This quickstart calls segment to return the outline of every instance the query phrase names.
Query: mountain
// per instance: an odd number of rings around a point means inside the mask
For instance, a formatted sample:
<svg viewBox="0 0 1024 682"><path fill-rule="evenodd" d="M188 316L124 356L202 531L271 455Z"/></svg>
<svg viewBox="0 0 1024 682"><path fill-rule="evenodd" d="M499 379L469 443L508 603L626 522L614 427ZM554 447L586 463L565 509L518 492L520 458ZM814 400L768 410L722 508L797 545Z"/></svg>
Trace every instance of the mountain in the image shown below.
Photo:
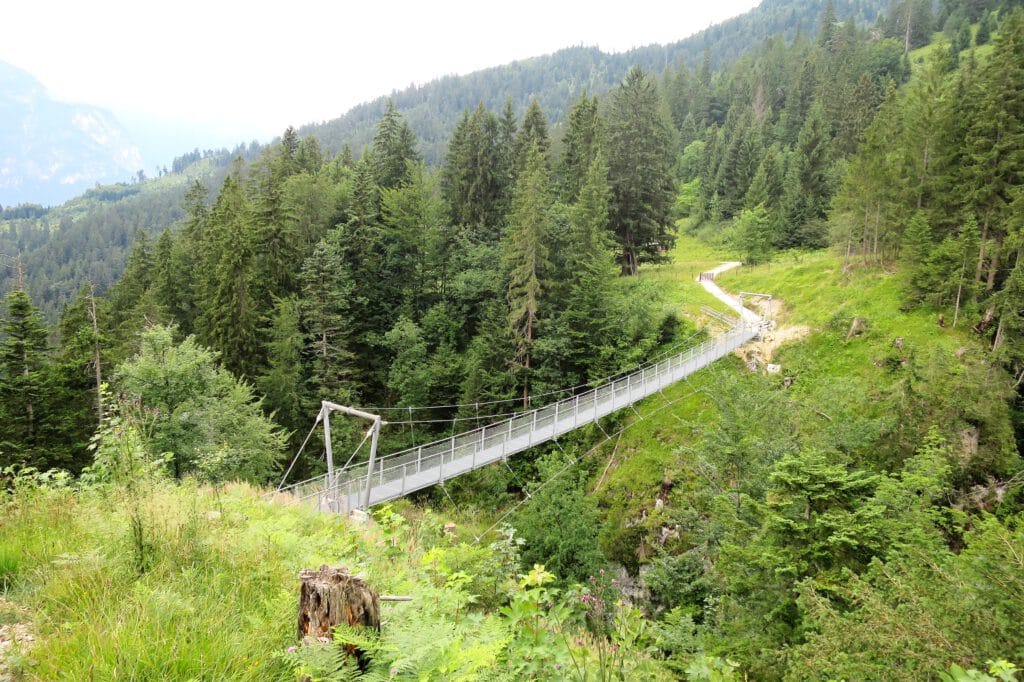
<svg viewBox="0 0 1024 682"><path fill-rule="evenodd" d="M508 98L520 115L535 97L550 121L557 126L573 101L585 91L592 95L605 93L620 83L628 70L635 65L658 74L671 67L699 68L705 58L712 71L728 65L760 46L765 39L778 36L790 42L799 33L815 35L827 4L818 0L764 0L760 5L745 13L670 44L645 46L621 53L606 53L595 47L570 47L548 55L522 60L460 76L448 75L419 86L413 86L355 107L339 118L299 128L299 134L316 136L325 152L337 153L347 144L356 154L368 144L390 98L418 136L422 156L431 165L442 161L446 142L462 111L475 108L479 103L492 110L499 111ZM849 18L859 25L873 25L888 6L887 0L833 0L834 14L841 20Z"/></svg>
<svg viewBox="0 0 1024 682"><path fill-rule="evenodd" d="M32 75L5 62L0 62L0 204L8 206L21 203L58 204L97 184L125 180L143 168L142 156L123 127L111 113L97 107L55 101Z"/></svg>
<svg viewBox="0 0 1024 682"><path fill-rule="evenodd" d="M799 34L816 35L826 4L816 0L765 0L753 10L669 45L652 45L613 55L592 47L576 47L459 76L450 76L390 94L395 106L416 133L419 152L430 165L441 164L451 131L464 111L480 104L498 111L509 98L520 117L533 97L537 99L551 124L556 141L560 136L559 126L571 104L583 91L600 95L618 84L631 66L638 65L657 75L683 64L692 70L699 69L705 59L712 74L757 49L769 37L789 41ZM0 253L22 254L30 294L52 320L88 277L102 290L120 276L131 235L138 229L157 235L180 215L179 202L188 178L201 180L215 197L232 158L237 155L252 158L259 154L259 144L228 150L188 151L171 163L171 174L141 182L141 188L102 188L42 215L8 211L0 215ZM356 106L340 118L301 127L298 134L315 137L328 158L348 146L358 154L371 141L389 96ZM839 21L849 18L859 25L873 24L888 4L888 0L834 0L835 14ZM0 292L12 288L13 272L0 274Z"/></svg>

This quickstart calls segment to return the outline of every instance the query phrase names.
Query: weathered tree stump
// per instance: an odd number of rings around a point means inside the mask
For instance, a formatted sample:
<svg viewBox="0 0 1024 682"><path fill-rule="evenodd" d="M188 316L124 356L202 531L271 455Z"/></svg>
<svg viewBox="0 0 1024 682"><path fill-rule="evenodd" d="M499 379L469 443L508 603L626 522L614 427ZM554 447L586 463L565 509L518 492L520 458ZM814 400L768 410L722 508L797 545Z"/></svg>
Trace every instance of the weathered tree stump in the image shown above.
<svg viewBox="0 0 1024 682"><path fill-rule="evenodd" d="M332 641L332 629L342 623L352 626L362 626L380 629L379 595L360 578L349 574L346 568L322 565L319 570L307 569L300 573L300 597L298 609L298 639L304 643L313 642L328 643ZM353 647L347 647L349 654L357 657L361 670L367 663L362 652Z"/></svg>
<svg viewBox="0 0 1024 682"><path fill-rule="evenodd" d="M866 331L866 326L863 320L859 317L854 317L849 330L846 336L847 340L859 335Z"/></svg>

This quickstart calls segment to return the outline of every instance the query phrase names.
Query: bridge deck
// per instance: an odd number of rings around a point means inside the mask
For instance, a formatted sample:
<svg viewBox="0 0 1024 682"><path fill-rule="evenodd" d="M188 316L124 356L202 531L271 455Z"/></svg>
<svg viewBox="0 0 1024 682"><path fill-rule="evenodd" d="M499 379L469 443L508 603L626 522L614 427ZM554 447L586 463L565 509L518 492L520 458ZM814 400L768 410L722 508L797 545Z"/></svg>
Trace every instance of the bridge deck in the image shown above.
<svg viewBox="0 0 1024 682"><path fill-rule="evenodd" d="M759 323L744 318L727 331L697 346L609 383L540 408L528 411L474 430L391 454L378 460L371 475L370 506L389 501L501 460L586 425L645 398L709 365L760 334ZM345 513L360 506L367 486L367 463L361 463L336 472L332 481L325 475L290 486L287 491L325 511Z"/></svg>

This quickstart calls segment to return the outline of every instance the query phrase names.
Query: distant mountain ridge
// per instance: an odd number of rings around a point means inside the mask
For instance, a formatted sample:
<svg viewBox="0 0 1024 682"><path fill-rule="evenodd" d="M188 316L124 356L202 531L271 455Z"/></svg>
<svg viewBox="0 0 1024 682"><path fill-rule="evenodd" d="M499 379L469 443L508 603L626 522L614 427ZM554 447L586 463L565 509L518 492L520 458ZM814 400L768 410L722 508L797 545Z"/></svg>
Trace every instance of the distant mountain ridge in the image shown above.
<svg viewBox="0 0 1024 682"><path fill-rule="evenodd" d="M814 35L827 4L820 0L763 0L756 8L668 45L654 44L619 53L606 53L595 47L569 47L550 54L521 60L459 76L448 75L419 86L412 86L354 107L340 118L300 127L300 135L314 135L328 154L335 154L347 144L357 156L371 141L377 124L390 98L417 135L421 153L429 165L442 162L446 141L462 112L481 104L496 112L510 98L517 113L522 113L535 96L549 121L557 126L572 103L584 92L601 95L618 85L633 65L658 74L670 67L698 68L706 56L712 71L735 61L770 37L792 40L799 32ZM860 25L873 24L889 4L888 0L833 0L835 14L842 19L851 18Z"/></svg>
<svg viewBox="0 0 1024 682"><path fill-rule="evenodd" d="M571 47L552 54L526 59L460 76L448 76L358 105L337 119L303 126L298 134L315 136L328 157L349 146L357 156L371 141L389 96L416 133L419 151L429 164L442 164L448 138L463 111L481 104L497 112L510 97L517 114L522 115L533 96L537 98L550 124L557 145L560 124L573 101L583 92L601 95L619 84L630 66L637 65L658 75L669 66L700 67L706 53L712 72L739 59L771 37L791 41L797 34L816 35L826 3L819 0L765 0L748 12L669 45L653 45L611 55L593 47ZM189 181L198 179L209 188L212 201L234 156L253 158L259 154L259 144L208 155L187 151L172 164L173 173L139 183L140 187L103 189L88 193L42 215L9 215L0 221L0 253L21 254L28 281L29 293L51 320L55 318L85 280L92 280L100 291L120 277L135 229L156 236L181 216L180 200ZM850 18L862 25L873 24L890 0L833 0L839 21ZM14 275L8 269L0 271L0 292L11 289Z"/></svg>
<svg viewBox="0 0 1024 682"><path fill-rule="evenodd" d="M23 203L58 204L81 193L96 184L127 180L144 166L139 150L111 112L93 106L55 101L39 81L25 71L0 61L0 204L7 206Z"/></svg>

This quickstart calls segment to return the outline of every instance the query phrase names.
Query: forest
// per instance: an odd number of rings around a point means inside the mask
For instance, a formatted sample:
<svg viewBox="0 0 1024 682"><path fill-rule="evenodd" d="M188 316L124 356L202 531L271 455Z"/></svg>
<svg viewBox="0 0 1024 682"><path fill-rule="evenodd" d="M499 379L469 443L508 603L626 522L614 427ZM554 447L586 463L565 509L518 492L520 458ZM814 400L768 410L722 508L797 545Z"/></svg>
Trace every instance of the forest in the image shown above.
<svg viewBox="0 0 1024 682"><path fill-rule="evenodd" d="M410 121L432 105L408 91L353 113L344 128L377 113L366 145L327 144L320 128L288 129L272 144L187 156L156 180L89 191L78 221L66 214L62 232L105 226L90 248L127 253L123 272L80 285L52 325L33 296L31 264L14 262L0 332L0 624L29 617L42 642L8 661L24 679L48 679L63 670L127 678L367 679L1016 679L1024 659L1024 465L1019 451L1024 434L1024 271L1020 270L1024 202L1024 8L993 0L900 0L884 10L868 3L826 3L808 23L809 3L764 2L753 17L706 30L703 47L623 70L608 87L582 88L553 116L542 97L454 97L445 78L431 92L460 107L445 137L420 135ZM710 333L693 275L730 258L746 265L720 279L729 291L772 291L788 342L763 353L786 369L787 383L747 362L724 360L626 414L375 511L372 529L259 499L290 467L293 480L324 471L322 432L310 430L322 399L378 411L389 421L380 445L385 453L594 386ZM339 628L334 640L371 652L371 668L360 671L334 647L293 647L295 571L341 559L372 571L382 588L415 597L377 636ZM53 208L11 207L5 239L55 249L42 233ZM183 657L149 649L123 623L131 621L153 642L190 630ZM339 420L331 441L336 452L358 451L362 425ZM155 236L131 205L174 225ZM223 584L236 569L248 572L235 595L223 597ZM751 35L742 54L720 51L730 35ZM509 73L484 72L496 94Z"/></svg>

